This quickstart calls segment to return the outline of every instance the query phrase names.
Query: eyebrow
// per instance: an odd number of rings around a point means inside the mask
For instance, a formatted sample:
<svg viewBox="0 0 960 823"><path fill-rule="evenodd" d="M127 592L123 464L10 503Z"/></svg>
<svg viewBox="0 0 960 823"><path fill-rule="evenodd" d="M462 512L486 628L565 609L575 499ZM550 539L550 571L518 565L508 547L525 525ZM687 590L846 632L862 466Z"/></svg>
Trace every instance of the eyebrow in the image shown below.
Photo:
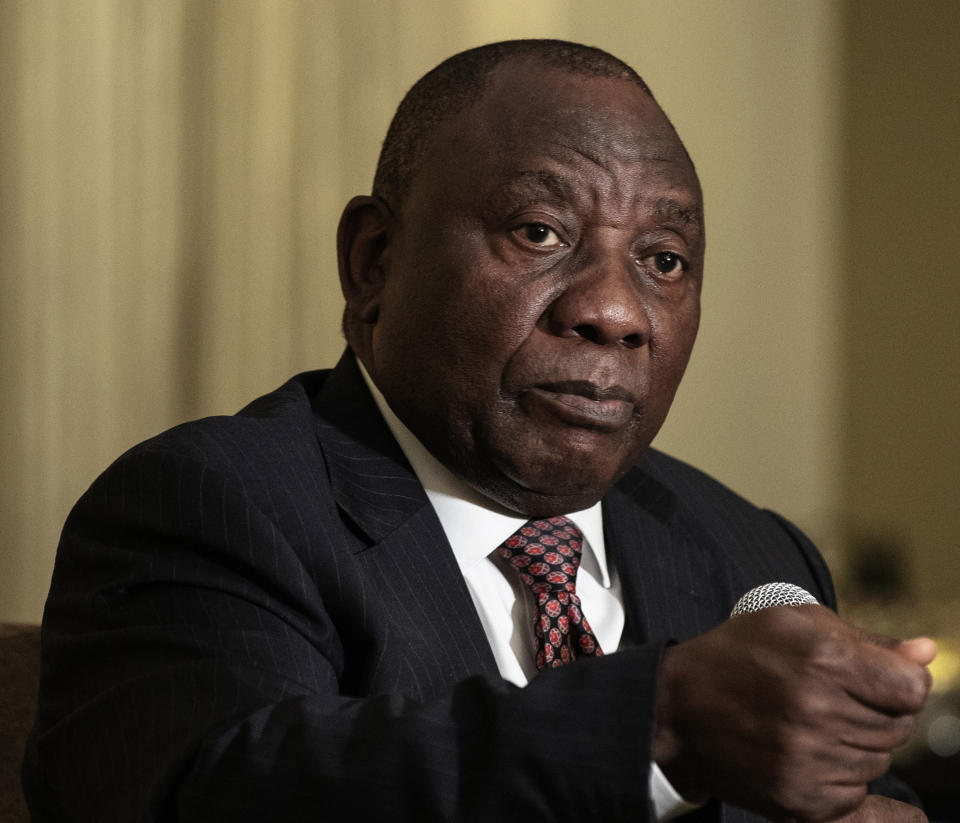
<svg viewBox="0 0 960 823"><path fill-rule="evenodd" d="M535 185L544 189L559 199L567 199L573 194L573 187L567 180L547 171L539 170L521 170L518 176L518 180L522 181L531 180L535 181Z"/></svg>
<svg viewBox="0 0 960 823"><path fill-rule="evenodd" d="M654 204L654 212L657 216L667 220L678 222L687 227L694 227L698 229L702 227L702 210L699 205L690 206L668 197L657 198Z"/></svg>
<svg viewBox="0 0 960 823"><path fill-rule="evenodd" d="M562 202L569 202L574 196L574 187L569 181L546 170L520 170L516 175L495 188L486 199L489 207L494 208L508 201L512 207L526 204L545 197Z"/></svg>

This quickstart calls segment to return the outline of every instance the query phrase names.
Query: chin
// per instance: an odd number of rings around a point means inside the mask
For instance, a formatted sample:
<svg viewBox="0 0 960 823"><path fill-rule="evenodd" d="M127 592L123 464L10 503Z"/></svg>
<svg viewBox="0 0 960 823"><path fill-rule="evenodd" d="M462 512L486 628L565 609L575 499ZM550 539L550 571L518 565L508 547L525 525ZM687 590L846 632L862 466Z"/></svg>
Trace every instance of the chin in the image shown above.
<svg viewBox="0 0 960 823"><path fill-rule="evenodd" d="M576 437L565 431L565 438L524 433L460 455L450 462L460 468L454 470L472 487L510 512L533 518L560 515L588 508L603 498L616 482L642 458L646 451L645 438L638 438L634 432L628 446L627 437L598 437L596 432L576 432ZM529 444L538 440L540 448L532 448ZM519 452L527 458L522 461L515 459Z"/></svg>
<svg viewBox="0 0 960 823"><path fill-rule="evenodd" d="M479 491L509 511L531 518L556 516L588 508L603 498L627 468L612 475L585 483L582 477L571 478L567 483L558 483L556 473L545 476L522 476L515 479L504 475L491 482L478 482L473 484Z"/></svg>
<svg viewBox="0 0 960 823"><path fill-rule="evenodd" d="M518 491L511 501L502 501L502 505L506 506L511 510L531 519L550 517L567 514L589 508L601 499L608 489L597 492L572 494L547 494L526 490Z"/></svg>

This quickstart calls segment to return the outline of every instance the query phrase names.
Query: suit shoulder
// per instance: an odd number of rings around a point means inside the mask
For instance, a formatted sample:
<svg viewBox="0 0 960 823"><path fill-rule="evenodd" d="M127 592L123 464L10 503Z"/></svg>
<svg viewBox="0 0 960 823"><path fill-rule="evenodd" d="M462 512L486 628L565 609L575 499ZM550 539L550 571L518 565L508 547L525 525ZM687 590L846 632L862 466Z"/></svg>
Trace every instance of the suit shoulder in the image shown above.
<svg viewBox="0 0 960 823"><path fill-rule="evenodd" d="M211 416L179 424L130 448L112 463L94 482L84 497L98 496L109 488L114 491L132 481L139 485L159 483L165 477L168 485L178 479L203 475L222 478L226 482L238 482L249 489L275 481L287 483L288 478L315 474L323 464L316 436L316 419L310 402L322 385L326 372L314 371L295 376L275 390L258 398L234 415Z"/></svg>
<svg viewBox="0 0 960 823"><path fill-rule="evenodd" d="M684 523L688 529L700 536L708 535L723 547L735 547L739 555L755 553L767 557L796 557L815 581L815 593L826 605L835 606L835 596L829 572L820 553L806 535L791 522L775 512L757 506L705 472L657 450L650 450L641 463L625 477L621 487L628 493L643 498L645 506L662 518ZM764 564L758 561L755 566L762 568Z"/></svg>
<svg viewBox="0 0 960 823"><path fill-rule="evenodd" d="M211 416L181 423L134 446L120 457L120 461L153 452L173 452L188 456L203 456L207 461L231 463L233 456L248 462L264 452L284 449L293 443L308 441L315 436L315 422L310 399L319 390L326 372L314 371L295 376L276 389L256 399L235 414Z"/></svg>
<svg viewBox="0 0 960 823"><path fill-rule="evenodd" d="M683 461L652 448L634 471L644 474L684 500L715 499L721 502L725 506L731 506L746 513L750 512L759 514L761 510L745 498L709 474Z"/></svg>

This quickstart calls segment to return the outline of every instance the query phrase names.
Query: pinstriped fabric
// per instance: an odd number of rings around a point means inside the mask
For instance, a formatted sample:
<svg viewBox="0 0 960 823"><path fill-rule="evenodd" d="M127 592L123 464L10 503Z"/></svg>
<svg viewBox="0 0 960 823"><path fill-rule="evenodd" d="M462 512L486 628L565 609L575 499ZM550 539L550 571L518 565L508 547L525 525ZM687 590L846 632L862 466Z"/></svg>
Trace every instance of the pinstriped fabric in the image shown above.
<svg viewBox="0 0 960 823"><path fill-rule="evenodd" d="M789 579L813 592L822 603L835 604L828 573L815 549L796 530L786 531L780 519L757 509L711 479L660 453L651 452L639 471L632 472L604 501L604 522L612 558L622 577L627 615L627 635L639 643L659 638L686 639L704 633L726 619L739 596L754 586L775 579Z"/></svg>
<svg viewBox="0 0 960 823"><path fill-rule="evenodd" d="M603 506L608 552L623 583L630 634L636 648L547 673L520 691L502 682L437 517L366 392L351 357L330 373L303 374L231 418L213 418L180 427L130 451L97 480L67 520L43 627L46 670L26 774L36 821L239 820L365 819L389 815L395 820L646 819L646 779L656 666L662 641L693 635L723 620L734 598L774 568L796 570L796 582L822 595L826 586L815 553L789 528L689 468L655 453L612 492ZM575 788L541 781L542 751L574 744L583 755L583 770ZM583 715L556 731L555 715L583 705ZM727 809L725 821L749 820Z"/></svg>
<svg viewBox="0 0 960 823"><path fill-rule="evenodd" d="M345 390L340 380L361 380L354 366L354 372L334 374L324 389L327 396L338 400L325 405L325 419L316 429L329 465L338 504L377 546L363 549L358 560L376 584L381 606L394 618L394 626L409 652L406 659L424 697L478 671L496 677L496 664L443 530L418 481L365 391ZM340 398L360 395L362 402L343 402Z"/></svg>
<svg viewBox="0 0 960 823"><path fill-rule="evenodd" d="M362 559L378 583L385 600L399 616L396 624L412 648L433 659L429 669L443 672L445 682L479 672L493 676L497 673L496 665L459 570L449 550L437 551L445 546L445 537L433 511L428 508L409 520L398 535L398 550L387 552L367 552Z"/></svg>

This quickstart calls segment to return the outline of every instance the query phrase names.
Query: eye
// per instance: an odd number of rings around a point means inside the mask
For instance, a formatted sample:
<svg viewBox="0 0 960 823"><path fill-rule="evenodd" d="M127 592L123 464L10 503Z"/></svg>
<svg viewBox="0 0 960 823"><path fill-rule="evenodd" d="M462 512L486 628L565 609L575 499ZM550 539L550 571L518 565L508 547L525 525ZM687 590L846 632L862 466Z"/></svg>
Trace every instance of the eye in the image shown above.
<svg viewBox="0 0 960 823"><path fill-rule="evenodd" d="M522 236L524 240L534 245L544 248L550 248L562 246L564 243L553 229L549 226L543 223L534 222L523 224L513 231Z"/></svg>
<svg viewBox="0 0 960 823"><path fill-rule="evenodd" d="M654 267L659 274L671 277L678 277L687 269L687 262L683 257L676 253L672 252L660 252L653 255L649 258L652 262Z"/></svg>

